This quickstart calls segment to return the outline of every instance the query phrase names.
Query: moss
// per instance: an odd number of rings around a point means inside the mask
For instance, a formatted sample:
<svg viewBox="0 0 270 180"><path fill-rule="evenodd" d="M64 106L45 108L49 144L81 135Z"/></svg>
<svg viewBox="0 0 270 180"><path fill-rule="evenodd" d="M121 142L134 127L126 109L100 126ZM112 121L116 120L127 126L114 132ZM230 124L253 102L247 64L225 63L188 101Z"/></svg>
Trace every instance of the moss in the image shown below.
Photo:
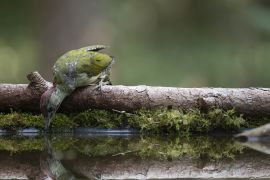
<svg viewBox="0 0 270 180"><path fill-rule="evenodd" d="M252 127L261 125L270 120L266 118L258 119L243 118L243 115L238 115L232 110L225 111L220 109L211 109L207 112L203 113L197 109L193 109L186 111L175 109L168 109L162 108L153 110L141 109L132 113L121 113L105 110L92 109L76 114L69 114L69 115L58 113L52 122L52 128L57 129L70 129L78 127L87 127L110 128L136 128L142 130L143 132L160 133L177 133L200 132L200 133L213 131L214 130L226 130L231 131L246 127ZM7 114L0 114L0 128L15 129L29 127L33 127L41 129L45 126L41 115L37 115L26 113L20 113L15 112Z"/></svg>
<svg viewBox="0 0 270 180"><path fill-rule="evenodd" d="M149 157L157 159L172 160L178 159L186 156L196 160L200 160L203 156L205 161L215 161L223 159L230 159L234 158L236 154L243 153L244 147L238 144L234 143L232 139L228 138L215 138L207 136L199 136L197 137L179 137L172 139L163 139L165 138L159 139L147 138L141 141L136 145L139 150L137 153L142 157L146 158Z"/></svg>
<svg viewBox="0 0 270 180"><path fill-rule="evenodd" d="M51 137L51 141L52 147L56 150L66 150L72 147L76 144L79 139L78 139L71 137L67 137L61 138L57 137L53 137L52 139Z"/></svg>
<svg viewBox="0 0 270 180"><path fill-rule="evenodd" d="M102 137L88 138L79 139L72 137L59 137L52 137L50 141L54 151L64 151L74 150L77 152L93 157L125 155L135 155L145 159L145 158L162 160L176 160L185 157L189 157L195 160L215 161L234 158L237 154L243 153L244 147L229 138L216 138L208 136L176 137L160 137L162 136L148 137L142 136L130 138ZM38 138L21 138L17 139L13 138L4 138L0 139L0 150L5 150L10 152L11 154L26 151L44 151L44 138L40 137Z"/></svg>
<svg viewBox="0 0 270 180"><path fill-rule="evenodd" d="M135 115L130 117L129 122L130 124L143 130L157 132L155 133L168 132L174 132L178 133L189 132L207 132L212 131L217 129L228 130L234 130L243 127L247 126L247 122L243 118L240 114L240 116L236 115L233 110L225 111L218 109L212 109L205 113L201 113L199 110L195 109L184 112L180 110L173 109L169 110L164 109L150 110L143 109L136 112Z"/></svg>
<svg viewBox="0 0 270 180"><path fill-rule="evenodd" d="M77 127L81 124L77 124L77 123L73 121L73 119L68 116L64 114L59 113L58 115L57 113L52 122L52 128L61 129L68 129ZM43 118L41 118L42 123L43 125Z"/></svg>
<svg viewBox="0 0 270 180"><path fill-rule="evenodd" d="M97 138L85 139L81 139L76 145L75 149L83 154L90 156L98 156L115 155L123 152L130 151L128 145L134 143L136 144L137 143L139 139L135 138L131 139L120 138L110 137L105 138L103 137L95 137ZM131 150L134 151L134 149Z"/></svg>
<svg viewBox="0 0 270 180"><path fill-rule="evenodd" d="M72 116L73 121L80 125L82 127L91 127L106 128L110 128L123 127L125 119L125 115L105 110L100 110L95 109L91 110L88 110Z"/></svg>
<svg viewBox="0 0 270 180"><path fill-rule="evenodd" d="M129 154L134 155L134 154L142 158L146 158L162 160L175 160L179 159L183 157L189 157L195 160L200 160L203 156L205 161L216 161L224 159L232 159L238 154L243 152L244 148L242 145L235 143L232 139L228 138L214 138L209 136L185 137L163 137L159 136L153 137L148 137L142 136L138 138L129 139L119 138L102 138L86 139L78 141L74 147L78 151L86 155L91 156L103 156L108 155L112 156Z"/></svg>
<svg viewBox="0 0 270 180"><path fill-rule="evenodd" d="M42 138L28 139L30 138L1 138L0 141L0 150L5 150L10 152L13 153L21 152L26 151L39 151L43 150L43 146L44 142Z"/></svg>
<svg viewBox="0 0 270 180"><path fill-rule="evenodd" d="M265 117L257 118L249 118L251 117L247 118L249 117L245 118L247 119L249 129L250 128L254 128L260 126L264 124L270 123L270 118Z"/></svg>
<svg viewBox="0 0 270 180"><path fill-rule="evenodd" d="M12 112L14 113L6 114L0 114L0 126L4 128L13 129L15 129L19 127L33 127L42 128L43 126L42 117L37 115L34 115L26 113L22 113Z"/></svg>
<svg viewBox="0 0 270 180"><path fill-rule="evenodd" d="M43 117L40 115L36 115L29 113L24 113L12 112L14 113L4 114L0 114L0 126L1 128L14 129L30 127L34 127L40 129L44 128L44 124ZM72 128L77 127L77 124L73 122L71 118L70 119L67 115L61 114L59 113L58 115L57 113L52 123L52 127L55 128L61 128L59 129L68 128Z"/></svg>

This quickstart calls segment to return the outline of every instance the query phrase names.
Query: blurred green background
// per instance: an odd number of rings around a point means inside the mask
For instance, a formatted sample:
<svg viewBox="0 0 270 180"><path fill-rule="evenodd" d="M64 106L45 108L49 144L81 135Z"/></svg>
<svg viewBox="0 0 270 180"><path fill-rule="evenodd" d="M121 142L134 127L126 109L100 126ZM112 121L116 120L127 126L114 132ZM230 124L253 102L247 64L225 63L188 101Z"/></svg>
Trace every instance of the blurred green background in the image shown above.
<svg viewBox="0 0 270 180"><path fill-rule="evenodd" d="M114 84L135 85L141 84L152 85L192 87L212 86L227 87L238 87L261 86L269 87L270 83L270 1L265 0L150 0L55 0L37 1L33 0L2 0L0 8L0 83L26 83L26 74L32 71L38 71L48 80L52 79L52 73L51 68L58 57L69 50L93 44L103 44L112 46L106 51L117 58L113 67L112 80Z"/></svg>

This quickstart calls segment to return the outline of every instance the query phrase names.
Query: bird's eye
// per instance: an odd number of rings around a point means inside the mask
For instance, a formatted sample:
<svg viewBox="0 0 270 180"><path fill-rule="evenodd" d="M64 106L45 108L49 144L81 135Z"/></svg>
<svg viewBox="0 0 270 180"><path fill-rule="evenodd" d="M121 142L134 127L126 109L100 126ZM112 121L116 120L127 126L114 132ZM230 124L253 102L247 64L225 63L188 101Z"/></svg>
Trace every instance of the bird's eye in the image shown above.
<svg viewBox="0 0 270 180"><path fill-rule="evenodd" d="M98 59L95 61L99 62L102 60Z"/></svg>

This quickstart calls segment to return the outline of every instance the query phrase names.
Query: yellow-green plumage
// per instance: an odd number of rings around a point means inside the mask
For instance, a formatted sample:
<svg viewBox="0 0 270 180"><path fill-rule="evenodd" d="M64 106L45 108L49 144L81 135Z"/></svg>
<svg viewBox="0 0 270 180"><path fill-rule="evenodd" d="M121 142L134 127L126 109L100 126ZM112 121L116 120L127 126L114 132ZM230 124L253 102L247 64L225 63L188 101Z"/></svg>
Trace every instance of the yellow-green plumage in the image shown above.
<svg viewBox="0 0 270 180"><path fill-rule="evenodd" d="M58 59L55 64L53 68L54 78L54 82L59 86L64 86L62 88L73 91L75 88L88 85L96 82L99 77L101 76L101 72L112 62L112 58L109 55L94 51L88 51L87 48L81 48L81 49L69 51Z"/></svg>
<svg viewBox="0 0 270 180"><path fill-rule="evenodd" d="M41 105L41 109L45 118L45 128L47 129L54 114L57 110L64 98L72 92L78 87L90 85L96 85L101 86L104 80L108 77L110 68L113 61L112 57L106 54L97 51L105 48L105 46L99 45L94 46L90 46L82 48L76 50L72 50L63 55L58 59L54 65L53 69L54 81L54 87L46 92L42 95L40 105Z"/></svg>

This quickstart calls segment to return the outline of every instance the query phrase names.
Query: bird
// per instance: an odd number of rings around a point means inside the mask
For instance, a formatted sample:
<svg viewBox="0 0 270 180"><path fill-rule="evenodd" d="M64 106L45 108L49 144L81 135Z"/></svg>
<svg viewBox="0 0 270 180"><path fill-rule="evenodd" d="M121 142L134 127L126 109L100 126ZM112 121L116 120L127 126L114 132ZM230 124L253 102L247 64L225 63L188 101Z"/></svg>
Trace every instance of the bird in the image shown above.
<svg viewBox="0 0 270 180"><path fill-rule="evenodd" d="M43 93L40 99L40 109L43 115L44 119L44 125L45 131L48 131L53 118L56 112L64 99L69 95L77 88L91 85L96 87L94 88L100 90L102 86L107 84L111 84L109 79L110 71L112 65L114 61L114 57L99 51L106 48L109 46L101 45L93 45L69 51L60 57L55 63L53 67L53 86Z"/></svg>

